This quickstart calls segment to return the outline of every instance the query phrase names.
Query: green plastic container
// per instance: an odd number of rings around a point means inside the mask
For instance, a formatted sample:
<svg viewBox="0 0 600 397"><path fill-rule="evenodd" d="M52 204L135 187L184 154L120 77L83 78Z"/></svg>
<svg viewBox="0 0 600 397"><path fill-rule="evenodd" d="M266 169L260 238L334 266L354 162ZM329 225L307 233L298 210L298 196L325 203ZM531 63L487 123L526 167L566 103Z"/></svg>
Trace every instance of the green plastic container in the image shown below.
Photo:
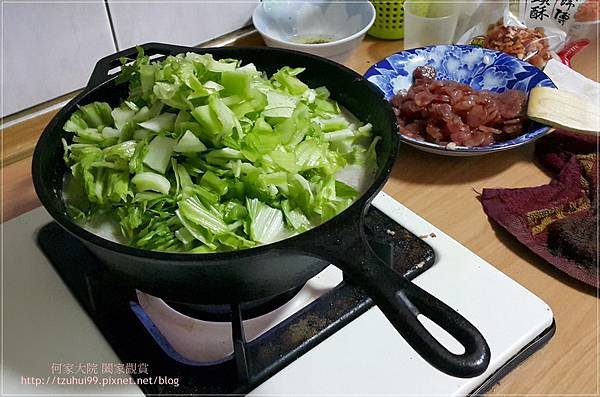
<svg viewBox="0 0 600 397"><path fill-rule="evenodd" d="M379 38L386 39L402 39L404 36L404 31L403 27L404 23L404 15L403 6L404 0L389 1L371 0L376 10L376 18L373 25L368 32L369 35Z"/></svg>

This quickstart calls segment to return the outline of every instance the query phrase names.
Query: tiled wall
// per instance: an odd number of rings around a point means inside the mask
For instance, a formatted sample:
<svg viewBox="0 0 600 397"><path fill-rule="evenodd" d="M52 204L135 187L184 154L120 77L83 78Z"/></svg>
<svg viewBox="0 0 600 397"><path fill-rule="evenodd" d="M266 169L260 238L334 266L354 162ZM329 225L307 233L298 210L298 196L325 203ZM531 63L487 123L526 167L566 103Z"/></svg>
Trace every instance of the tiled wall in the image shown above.
<svg viewBox="0 0 600 397"><path fill-rule="evenodd" d="M109 21L104 4L96 2L61 4L15 2L3 4L2 39L2 62L3 86L2 117L75 90L84 86L96 61L103 56L115 51Z"/></svg>
<svg viewBox="0 0 600 397"><path fill-rule="evenodd" d="M1 24L2 44L3 99L0 116L6 116L81 88L85 85L96 61L100 58L121 49L151 41L157 41L185 45L196 45L250 24L251 14L258 0L235 1L179 1L133 2L129 0L90 0L71 3L59 2L13 2L3 4L3 19Z"/></svg>
<svg viewBox="0 0 600 397"><path fill-rule="evenodd" d="M188 2L176 4L170 4L166 2L149 2L135 3L130 0L108 0L112 20L114 24L116 41L120 48L127 48L143 42L157 41L185 45L196 45L237 29L251 23L251 16L258 0L234 1L216 1L212 0L197 2Z"/></svg>

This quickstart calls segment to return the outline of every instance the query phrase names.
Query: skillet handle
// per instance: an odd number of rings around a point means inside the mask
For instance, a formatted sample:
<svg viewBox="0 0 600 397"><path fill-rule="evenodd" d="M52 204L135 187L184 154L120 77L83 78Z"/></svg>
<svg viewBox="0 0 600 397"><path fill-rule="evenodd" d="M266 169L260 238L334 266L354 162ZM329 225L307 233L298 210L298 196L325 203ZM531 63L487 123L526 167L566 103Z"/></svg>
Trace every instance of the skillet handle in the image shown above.
<svg viewBox="0 0 600 397"><path fill-rule="evenodd" d="M99 60L96 64L88 82L87 87L88 88L94 87L107 80L110 75L108 74L110 70L121 65L120 59L123 57L134 59L137 55L137 47L131 47L105 57ZM175 55L179 53L187 51L188 47L179 46L161 43L147 43L140 46L139 47L143 48L146 55L154 55L158 54L163 55Z"/></svg>
<svg viewBox="0 0 600 397"><path fill-rule="evenodd" d="M320 229L318 234L306 240L303 244L302 250L329 261L344 272L370 296L387 318L414 350L433 366L449 375L465 378L478 376L487 370L490 359L490 352L488 344L480 332L464 317L444 303L393 270L374 253L368 244L363 231L363 212L351 214L343 214L313 230ZM419 314L424 315L453 336L465 349L464 354L455 354L449 351L432 336L417 318Z"/></svg>

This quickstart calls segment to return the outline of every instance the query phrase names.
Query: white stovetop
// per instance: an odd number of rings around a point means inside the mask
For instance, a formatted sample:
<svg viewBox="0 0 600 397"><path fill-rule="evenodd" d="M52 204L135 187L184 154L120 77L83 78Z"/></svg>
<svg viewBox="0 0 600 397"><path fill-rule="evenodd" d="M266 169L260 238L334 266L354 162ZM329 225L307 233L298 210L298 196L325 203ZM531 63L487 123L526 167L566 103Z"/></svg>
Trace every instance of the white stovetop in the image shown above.
<svg viewBox="0 0 600 397"><path fill-rule="evenodd" d="M381 192L373 204L416 235L436 234L426 240L436 251L436 265L415 279L416 283L457 310L479 328L490 345L492 357L488 371L478 378L462 379L445 375L430 366L414 352L389 323L377 308L373 308L304 355L253 391L251 395L427 395L462 395L471 391L530 341L551 325L553 318L551 310L543 301L433 226ZM22 377L38 377L46 380L51 374L51 364L71 363L119 363L116 355L72 296L34 242L35 231L51 220L45 210L37 209L4 224L4 234L2 288L3 329L1 394L75 394L113 394L143 395L136 386L53 385L34 386L22 384ZM453 343L446 334L426 324L438 339L450 347Z"/></svg>

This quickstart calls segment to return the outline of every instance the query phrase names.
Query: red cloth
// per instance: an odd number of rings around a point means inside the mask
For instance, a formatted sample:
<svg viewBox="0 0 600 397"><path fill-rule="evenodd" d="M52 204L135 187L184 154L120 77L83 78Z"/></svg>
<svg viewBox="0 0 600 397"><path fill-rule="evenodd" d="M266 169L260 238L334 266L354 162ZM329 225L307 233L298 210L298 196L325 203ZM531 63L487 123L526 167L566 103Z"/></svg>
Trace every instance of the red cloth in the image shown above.
<svg viewBox="0 0 600 397"><path fill-rule="evenodd" d="M561 219L571 217L595 217L597 226L598 164L598 156L597 151L598 137L594 137L560 131L556 131L536 143L535 156L541 165L555 177L548 185L528 188L504 189L484 189L481 198L484 209L487 215L504 228L532 251L560 270L589 285L599 287L598 268L597 260L592 264L584 264L576 260L561 255L547 245L549 225ZM598 246L593 242L596 253Z"/></svg>

